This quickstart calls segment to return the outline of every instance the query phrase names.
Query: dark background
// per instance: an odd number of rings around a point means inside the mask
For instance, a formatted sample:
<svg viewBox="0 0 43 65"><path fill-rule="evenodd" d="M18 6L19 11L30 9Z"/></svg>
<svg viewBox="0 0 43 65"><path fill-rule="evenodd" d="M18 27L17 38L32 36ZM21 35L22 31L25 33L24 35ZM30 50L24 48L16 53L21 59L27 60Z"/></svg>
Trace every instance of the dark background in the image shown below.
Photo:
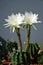
<svg viewBox="0 0 43 65"><path fill-rule="evenodd" d="M4 28L3 25L5 23L7 23L3 20L5 19L9 16L7 15L11 15L12 13L12 12L16 14L17 13L19 12L24 13L26 11L30 11L28 12L33 11L31 12L39 14L39 20L42 21L42 23L40 24L36 24L37 30L37 31L32 28L31 33L31 42L38 42L36 43L41 44L43 42L43 0L0 0L0 36L4 38L5 40L10 39L12 39L17 40L18 43L18 38L17 37L16 32L12 33L10 33L9 28ZM21 32L21 36L23 44L24 46L24 43L26 40L27 33L25 28L24 30L19 31Z"/></svg>

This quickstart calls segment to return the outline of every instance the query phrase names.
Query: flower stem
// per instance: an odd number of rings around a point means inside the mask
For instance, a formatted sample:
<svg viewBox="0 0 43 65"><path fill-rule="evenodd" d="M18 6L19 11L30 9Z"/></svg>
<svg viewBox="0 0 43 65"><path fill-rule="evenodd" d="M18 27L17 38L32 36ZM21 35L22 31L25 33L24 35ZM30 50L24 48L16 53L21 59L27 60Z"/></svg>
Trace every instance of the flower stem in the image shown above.
<svg viewBox="0 0 43 65"><path fill-rule="evenodd" d="M26 51L28 51L29 47L30 37L31 29L31 25L27 26L27 35L26 46Z"/></svg>
<svg viewBox="0 0 43 65"><path fill-rule="evenodd" d="M19 40L20 46L20 52L22 52L22 44L20 32L20 31L19 27L17 30L16 28L16 32Z"/></svg>

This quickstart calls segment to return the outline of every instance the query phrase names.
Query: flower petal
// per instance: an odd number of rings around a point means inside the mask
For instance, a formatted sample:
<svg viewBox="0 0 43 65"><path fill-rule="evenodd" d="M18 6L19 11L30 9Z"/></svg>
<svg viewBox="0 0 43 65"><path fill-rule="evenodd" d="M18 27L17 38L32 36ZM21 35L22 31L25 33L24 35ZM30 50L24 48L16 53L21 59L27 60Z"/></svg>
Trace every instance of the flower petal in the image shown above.
<svg viewBox="0 0 43 65"><path fill-rule="evenodd" d="M36 30L38 29L34 26L36 25L32 25L32 27Z"/></svg>

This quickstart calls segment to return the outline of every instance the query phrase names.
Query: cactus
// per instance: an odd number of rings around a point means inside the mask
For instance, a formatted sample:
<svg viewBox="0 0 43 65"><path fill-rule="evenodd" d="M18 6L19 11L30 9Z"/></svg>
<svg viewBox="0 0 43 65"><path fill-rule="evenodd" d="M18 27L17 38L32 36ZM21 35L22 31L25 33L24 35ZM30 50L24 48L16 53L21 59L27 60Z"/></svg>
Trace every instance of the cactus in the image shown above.
<svg viewBox="0 0 43 65"><path fill-rule="evenodd" d="M18 47L16 41L13 42L9 41L6 43L6 49L11 52L13 51L13 49L14 47L17 51Z"/></svg>
<svg viewBox="0 0 43 65"><path fill-rule="evenodd" d="M39 63L43 64L43 51L41 52L37 55L37 63Z"/></svg>
<svg viewBox="0 0 43 65"><path fill-rule="evenodd" d="M24 52L20 53L21 52L14 52L16 53L11 53L11 60L12 64L16 64L14 65L21 64L28 64L30 59L28 52Z"/></svg>
<svg viewBox="0 0 43 65"><path fill-rule="evenodd" d="M29 50L28 51L32 56L36 56L40 48L37 43L30 43L29 46Z"/></svg>

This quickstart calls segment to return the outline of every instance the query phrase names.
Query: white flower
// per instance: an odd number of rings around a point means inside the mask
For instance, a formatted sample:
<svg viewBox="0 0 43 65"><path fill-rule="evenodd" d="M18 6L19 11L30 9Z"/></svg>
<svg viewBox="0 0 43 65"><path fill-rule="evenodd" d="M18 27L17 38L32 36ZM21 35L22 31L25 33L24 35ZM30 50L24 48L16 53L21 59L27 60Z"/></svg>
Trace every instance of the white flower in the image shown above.
<svg viewBox="0 0 43 65"><path fill-rule="evenodd" d="M23 24L24 16L23 15L19 13L15 15L12 13L12 15L7 17L9 18L4 20L8 23L4 24L5 28L8 27L10 27L11 31L12 29L14 33L15 28L20 28L20 25Z"/></svg>
<svg viewBox="0 0 43 65"><path fill-rule="evenodd" d="M32 25L36 30L36 28L33 24L37 23L41 23L41 21L38 21L38 14L34 14L31 12L27 13L29 12L25 12L24 23L27 24Z"/></svg>

